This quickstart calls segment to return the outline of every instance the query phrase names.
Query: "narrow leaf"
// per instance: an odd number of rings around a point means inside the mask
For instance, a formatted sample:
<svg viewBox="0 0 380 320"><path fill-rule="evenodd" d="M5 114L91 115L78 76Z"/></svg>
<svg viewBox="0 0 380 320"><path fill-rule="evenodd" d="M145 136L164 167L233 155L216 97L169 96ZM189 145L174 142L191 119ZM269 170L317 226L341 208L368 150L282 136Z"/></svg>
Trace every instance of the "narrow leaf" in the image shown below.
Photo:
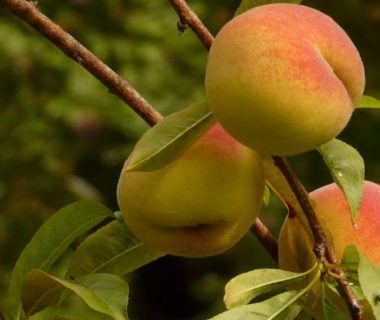
<svg viewBox="0 0 380 320"><path fill-rule="evenodd" d="M325 319L334 320L349 320L349 318L333 303L326 297L325 296L323 307L324 309Z"/></svg>
<svg viewBox="0 0 380 320"><path fill-rule="evenodd" d="M296 292L298 293L295 296L290 298L285 304L274 312L267 320L276 320L283 319L284 315L287 317L284 319L294 319L298 315L301 310L300 306L301 302L303 306L305 296L308 294L308 293L315 285L320 279L320 272L317 272L311 282L307 286L301 290ZM297 306L299 309L294 310Z"/></svg>
<svg viewBox="0 0 380 320"><path fill-rule="evenodd" d="M333 140L319 147L318 151L319 151L329 169L334 180L344 193L349 204L352 220L354 220L358 213L360 207L364 189L364 172L365 168L363 159L357 150L344 142L334 138Z"/></svg>
<svg viewBox="0 0 380 320"><path fill-rule="evenodd" d="M33 309L41 309L36 307L43 300L45 296L41 282L49 283L52 288L56 288L61 287L65 288L79 296L90 308L96 311L110 316L116 320L127 320L127 308L129 289L127 284L124 280L117 276L109 274L93 274L84 276L76 279L75 283L53 276L39 269L35 269L28 273L25 279L23 287L29 293L36 292L33 294L29 294L27 301L23 301L23 306L32 306Z"/></svg>
<svg viewBox="0 0 380 320"><path fill-rule="evenodd" d="M270 190L268 186L269 185L265 185L263 198L263 202L266 207L270 202L271 197Z"/></svg>
<svg viewBox="0 0 380 320"><path fill-rule="evenodd" d="M273 3L294 3L298 4L301 3L301 0L242 0L241 3L235 13L235 16L241 14L250 9L258 6Z"/></svg>
<svg viewBox="0 0 380 320"><path fill-rule="evenodd" d="M26 273L35 268L37 268L48 271L54 263L76 239L100 223L106 218L112 216L112 211L101 205L91 201L80 201L71 204L59 210L46 221L36 233L35 235L25 248L21 254L12 273L8 297L7 310L8 319L19 319L21 314L21 284Z"/></svg>
<svg viewBox="0 0 380 320"><path fill-rule="evenodd" d="M329 299L325 291L326 289L324 284L322 281L321 286L321 296L320 294L323 311L324 317L325 319L334 320L349 320L343 312Z"/></svg>
<svg viewBox="0 0 380 320"><path fill-rule="evenodd" d="M215 121L209 108L206 103L199 103L172 114L166 117L153 127L146 132L137 143L133 151L128 160L126 170L129 171L146 171L155 170L163 167L183 154L189 146L199 138Z"/></svg>
<svg viewBox="0 0 380 320"><path fill-rule="evenodd" d="M346 264L350 270L351 269L357 270L359 265L360 257L360 255L355 245L350 245L345 248L342 260L343 269L344 268Z"/></svg>
<svg viewBox="0 0 380 320"><path fill-rule="evenodd" d="M118 221L113 221L89 236L83 241L74 254L68 273L69 278L73 278L90 273L111 273L121 276L138 268L164 255L165 254L152 249L145 244L136 239L134 235L130 232L125 223Z"/></svg>
<svg viewBox="0 0 380 320"><path fill-rule="evenodd" d="M360 259L360 255L355 245L351 245L346 247L342 258L341 267L344 269L346 277L349 281L356 297L360 300L364 300L365 298L362 290L359 283L358 275L358 271Z"/></svg>
<svg viewBox="0 0 380 320"><path fill-rule="evenodd" d="M92 309L78 296L73 293L67 296L62 303L58 305L52 304L50 305L42 311L33 315L28 319L33 320L56 320L60 319L71 320L82 320L86 319L95 320L114 320L111 316L98 312Z"/></svg>
<svg viewBox="0 0 380 320"><path fill-rule="evenodd" d="M256 297L271 292L276 293L287 288L303 281L310 274L315 271L317 265L316 265L305 273L298 273L277 269L259 269L241 274L234 278L226 285L224 301L226 305L227 309L229 309L246 304Z"/></svg>
<svg viewBox="0 0 380 320"><path fill-rule="evenodd" d="M302 310L295 319L296 320L313 320L311 316L307 314L308 313L304 310Z"/></svg>
<svg viewBox="0 0 380 320"><path fill-rule="evenodd" d="M273 157L267 156L262 156L262 163L264 168L266 181L267 186L273 191L288 209L291 208L292 211L297 217L303 225L309 225L300 206L298 201L288 183L286 179L281 171L274 162Z"/></svg>
<svg viewBox="0 0 380 320"><path fill-rule="evenodd" d="M284 308L289 302L294 300L300 294L296 291L288 291L266 300L262 302L245 305L234 308L220 314L210 319L211 320L232 320L230 319L239 320L268 320L272 319L279 320L290 320L294 319L299 313L302 309L301 305L292 302L288 307ZM271 316L278 311L284 309L284 311L274 317Z"/></svg>
<svg viewBox="0 0 380 320"><path fill-rule="evenodd" d="M380 319L380 268L376 267L369 261L365 257L361 256L360 259L358 274L359 274L359 281L363 292L371 307L376 319Z"/></svg>
<svg viewBox="0 0 380 320"><path fill-rule="evenodd" d="M367 96L363 95L360 100L358 105L357 108L380 108L380 100L377 99L373 97L369 96Z"/></svg>

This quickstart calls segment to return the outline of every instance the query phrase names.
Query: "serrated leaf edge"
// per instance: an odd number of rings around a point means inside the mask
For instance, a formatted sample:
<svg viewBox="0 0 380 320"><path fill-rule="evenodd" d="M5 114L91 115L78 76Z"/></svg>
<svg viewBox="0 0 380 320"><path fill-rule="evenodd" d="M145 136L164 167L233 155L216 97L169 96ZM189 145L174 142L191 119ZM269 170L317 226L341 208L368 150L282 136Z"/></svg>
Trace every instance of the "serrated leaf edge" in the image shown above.
<svg viewBox="0 0 380 320"><path fill-rule="evenodd" d="M271 316L267 319L270 320L275 320L275 318L288 308L294 303L298 300L303 296L308 293L315 284L320 279L320 275L321 274L317 273L310 283L295 296L289 300L286 304L278 310Z"/></svg>
<svg viewBox="0 0 380 320"><path fill-rule="evenodd" d="M289 285L297 282L292 282L292 279L293 280L297 280L299 279L300 281L305 277L314 271L318 265L318 263L317 262L314 266L305 272L301 273L294 273L296 274L292 277L284 279L282 279L278 281L267 282L261 285L257 286L253 289L247 289L243 291L239 291L239 294L237 295L241 295L245 293L249 293L251 291L255 291L266 286L269 286L275 284L279 284L287 282L291 282ZM253 296L252 299L258 296L260 296L260 293L259 295ZM273 269L276 270L278 269Z"/></svg>

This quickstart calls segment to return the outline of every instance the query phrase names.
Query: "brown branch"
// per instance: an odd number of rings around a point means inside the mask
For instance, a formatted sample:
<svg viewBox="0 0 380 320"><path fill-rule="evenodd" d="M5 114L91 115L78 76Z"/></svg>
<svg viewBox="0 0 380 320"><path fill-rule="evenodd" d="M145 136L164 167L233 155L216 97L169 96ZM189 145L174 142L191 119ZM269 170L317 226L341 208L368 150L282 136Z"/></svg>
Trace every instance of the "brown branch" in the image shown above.
<svg viewBox="0 0 380 320"><path fill-rule="evenodd" d="M105 86L109 88L110 92L114 93L124 101L150 125L157 123L162 117L129 83L120 77L117 73L112 70L91 52L87 49L69 34L43 14L37 9L35 3L31 1L21 0L0 0L0 6L9 9L12 13L37 31L63 51L66 55L74 60L86 69L95 77L102 82Z"/></svg>
<svg viewBox="0 0 380 320"><path fill-rule="evenodd" d="M263 222L258 218L257 218L254 223L251 227L251 231L255 234L260 242L275 262L278 263L278 245L276 240L273 236L272 234Z"/></svg>
<svg viewBox="0 0 380 320"><path fill-rule="evenodd" d="M284 176L297 199L308 221L314 237L314 251L317 257L327 265L337 264L337 259L333 249L326 236L311 204L307 193L291 168L286 158L280 157L273 157L274 163L280 170ZM348 282L344 280L345 276L343 270L339 268L337 268L332 271L340 277L337 281L350 312L353 320L362 320L362 307Z"/></svg>
<svg viewBox="0 0 380 320"><path fill-rule="evenodd" d="M179 30L182 31L186 28L183 27L187 26L191 28L201 41L205 47L209 50L213 42L214 38L207 28L186 2L187 1L181 0L168 0L176 11L180 19Z"/></svg>

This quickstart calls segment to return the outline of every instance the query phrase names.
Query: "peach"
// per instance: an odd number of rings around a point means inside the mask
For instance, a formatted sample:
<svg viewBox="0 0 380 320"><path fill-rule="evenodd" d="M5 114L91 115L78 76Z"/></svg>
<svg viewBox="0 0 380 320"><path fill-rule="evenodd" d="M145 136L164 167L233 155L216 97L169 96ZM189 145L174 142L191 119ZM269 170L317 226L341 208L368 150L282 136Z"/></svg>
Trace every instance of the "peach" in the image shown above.
<svg viewBox="0 0 380 320"><path fill-rule="evenodd" d="M152 247L170 254L182 256L195 257L214 255L222 252L233 246L247 232L257 216L262 201L264 186L264 175L260 157L256 152L242 145L232 138L220 125L216 124L180 157L161 169L147 172L130 172L123 170L120 177L117 190L118 201L124 220L138 238Z"/></svg>
<svg viewBox="0 0 380 320"><path fill-rule="evenodd" d="M334 248L339 259L342 256L345 246L352 244L356 245L360 253L375 265L380 267L380 250L377 244L380 243L380 185L369 181L365 181L364 186L364 192L360 209L354 226L351 221L349 207L345 197L340 188L334 183L316 190L310 195L315 204L315 209L322 223L325 227L330 232L334 242Z"/></svg>
<svg viewBox="0 0 380 320"><path fill-rule="evenodd" d="M225 25L217 35L210 51L206 70L205 83L207 100L217 119L235 139L263 154L274 155L292 155L311 150L335 137L347 124L364 90L365 77L362 62L358 52L351 40L338 24L326 15L314 9L301 5L281 3L258 6L234 18Z"/></svg>
<svg viewBox="0 0 380 320"><path fill-rule="evenodd" d="M320 188L309 194L314 208L323 228L332 244L339 262L341 261L346 246L354 244L358 248L359 252L375 265L380 267L380 251L378 245L380 242L380 185L365 180L364 187L364 192L360 209L354 225L351 220L349 205L341 189L335 184L331 184ZM313 241L310 231L304 226L296 216L286 218L280 234L279 245L279 263L281 268L297 272L306 270L312 266L316 259L312 251ZM329 295L340 308L347 311L344 302L329 290ZM315 307L310 311L316 319L323 319L320 312L318 303L309 303ZM311 297L311 300L319 294L317 289ZM365 319L373 319L372 315L366 315ZM365 308L365 312L369 312L369 308Z"/></svg>

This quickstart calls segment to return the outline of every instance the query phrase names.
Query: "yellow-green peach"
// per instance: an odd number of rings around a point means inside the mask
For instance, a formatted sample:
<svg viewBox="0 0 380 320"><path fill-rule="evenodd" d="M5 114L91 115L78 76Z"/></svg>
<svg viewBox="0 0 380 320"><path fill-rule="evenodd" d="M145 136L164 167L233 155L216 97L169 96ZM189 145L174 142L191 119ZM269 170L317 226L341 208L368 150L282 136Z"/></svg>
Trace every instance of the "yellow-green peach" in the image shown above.
<svg viewBox="0 0 380 320"><path fill-rule="evenodd" d="M249 229L257 216L262 200L264 185L264 175L260 157L257 153L234 140L220 125L216 124L206 133L180 157L161 169L147 172L130 172L123 170L120 177L117 190L118 201L124 220L138 238L152 247L173 255L195 257L215 255L228 249L238 242Z"/></svg>
<svg viewBox="0 0 380 320"><path fill-rule="evenodd" d="M235 17L224 26L217 35L210 51L206 71L205 83L207 100L218 120L235 139L263 154L274 155L292 155L311 150L335 137L347 124L364 90L365 78L363 64L356 48L348 36L338 24L325 14L309 7L293 4L280 3L259 6Z"/></svg>

